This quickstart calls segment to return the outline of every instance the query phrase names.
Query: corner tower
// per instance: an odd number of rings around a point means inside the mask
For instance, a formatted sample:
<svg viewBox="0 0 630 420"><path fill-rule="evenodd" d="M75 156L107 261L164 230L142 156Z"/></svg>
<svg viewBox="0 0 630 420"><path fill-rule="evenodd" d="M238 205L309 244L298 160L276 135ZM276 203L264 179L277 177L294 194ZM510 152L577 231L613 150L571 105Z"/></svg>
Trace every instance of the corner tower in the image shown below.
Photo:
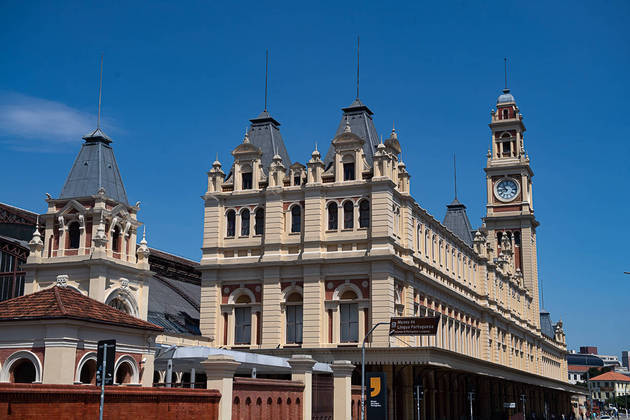
<svg viewBox="0 0 630 420"><path fill-rule="evenodd" d="M539 224L534 215L532 185L533 172L530 166L530 160L525 152L524 143L525 128L522 115L510 90L506 87L497 100L497 109L491 111L491 120L490 124L492 145L487 156L486 174L487 192L487 208L484 224L487 230L489 243L496 254L490 258L500 258L502 245L512 247L512 265L516 274L522 274L525 287L532 294L533 313L538 315L539 307L536 238L536 229ZM534 321L539 328L539 319L535 315Z"/></svg>
<svg viewBox="0 0 630 420"><path fill-rule="evenodd" d="M85 136L82 146L58 198L47 197L48 211L38 217L38 224L29 245L31 251L25 266L27 273L25 294L33 293L54 285L70 287L83 294L142 319L147 319L149 282L150 274L148 260L149 250L144 236L138 248L136 242L140 224L137 218L140 202L130 207L111 144L112 140L98 128Z"/></svg>

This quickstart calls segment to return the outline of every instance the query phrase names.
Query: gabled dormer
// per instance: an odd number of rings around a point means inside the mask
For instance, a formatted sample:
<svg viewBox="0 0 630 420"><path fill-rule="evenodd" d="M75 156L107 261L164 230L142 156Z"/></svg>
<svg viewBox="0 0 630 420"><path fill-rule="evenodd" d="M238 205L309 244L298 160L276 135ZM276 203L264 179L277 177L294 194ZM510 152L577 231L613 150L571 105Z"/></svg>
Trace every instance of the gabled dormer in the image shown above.
<svg viewBox="0 0 630 420"><path fill-rule="evenodd" d="M363 146L365 142L362 138L352 132L349 122L347 120L343 132L335 137L332 141L332 146L334 149L333 163L335 178L335 182L343 182L348 181L361 180L364 167L364 159Z"/></svg>
<svg viewBox="0 0 630 420"><path fill-rule="evenodd" d="M250 142L248 134L246 134L242 143L233 150L232 154L234 158L234 164L232 174L234 185L234 191L259 189L259 184L261 180L262 165L261 158L263 154L260 148Z"/></svg>

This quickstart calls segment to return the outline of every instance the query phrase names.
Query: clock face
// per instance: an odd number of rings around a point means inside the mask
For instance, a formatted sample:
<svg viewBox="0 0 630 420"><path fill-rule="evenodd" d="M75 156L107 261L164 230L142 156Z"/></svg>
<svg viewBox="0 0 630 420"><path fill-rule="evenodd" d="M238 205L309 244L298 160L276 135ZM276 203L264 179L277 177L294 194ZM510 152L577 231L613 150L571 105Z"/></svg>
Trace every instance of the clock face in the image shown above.
<svg viewBox="0 0 630 420"><path fill-rule="evenodd" d="M509 178L505 178L498 182L495 186L495 195L502 201L510 201L514 199L518 193L519 189L518 183L513 179Z"/></svg>

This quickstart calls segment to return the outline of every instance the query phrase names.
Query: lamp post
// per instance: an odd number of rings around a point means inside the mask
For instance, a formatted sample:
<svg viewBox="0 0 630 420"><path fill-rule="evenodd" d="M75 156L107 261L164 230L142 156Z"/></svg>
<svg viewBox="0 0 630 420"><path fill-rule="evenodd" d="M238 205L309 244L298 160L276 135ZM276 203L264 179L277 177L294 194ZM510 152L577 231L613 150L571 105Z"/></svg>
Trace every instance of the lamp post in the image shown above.
<svg viewBox="0 0 630 420"><path fill-rule="evenodd" d="M365 336L362 342L362 364L361 387L361 420L365 420L365 345L367 338L371 335L375 328L381 325L389 325L389 322L379 322L372 327Z"/></svg>
<svg viewBox="0 0 630 420"><path fill-rule="evenodd" d="M526 419L526 394L521 394L521 398L523 409L523 418Z"/></svg>

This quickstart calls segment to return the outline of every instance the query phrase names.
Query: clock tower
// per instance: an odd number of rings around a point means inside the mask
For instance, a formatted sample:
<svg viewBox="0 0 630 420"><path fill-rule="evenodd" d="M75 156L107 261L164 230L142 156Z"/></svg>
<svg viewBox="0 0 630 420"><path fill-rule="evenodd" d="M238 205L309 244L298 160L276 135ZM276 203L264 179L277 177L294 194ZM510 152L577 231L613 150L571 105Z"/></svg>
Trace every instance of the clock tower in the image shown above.
<svg viewBox="0 0 630 420"><path fill-rule="evenodd" d="M501 257L501 247L508 245L514 251L509 254L510 263L515 275L522 276L524 285L532 297L533 322L539 327L538 282L536 240L536 229L539 224L534 215L532 184L533 171L530 166L530 161L524 149L524 136L525 128L522 115L510 90L506 88L497 100L497 109L491 111L491 148L488 152L486 169L487 195L486 215L484 223L494 254L491 259Z"/></svg>

